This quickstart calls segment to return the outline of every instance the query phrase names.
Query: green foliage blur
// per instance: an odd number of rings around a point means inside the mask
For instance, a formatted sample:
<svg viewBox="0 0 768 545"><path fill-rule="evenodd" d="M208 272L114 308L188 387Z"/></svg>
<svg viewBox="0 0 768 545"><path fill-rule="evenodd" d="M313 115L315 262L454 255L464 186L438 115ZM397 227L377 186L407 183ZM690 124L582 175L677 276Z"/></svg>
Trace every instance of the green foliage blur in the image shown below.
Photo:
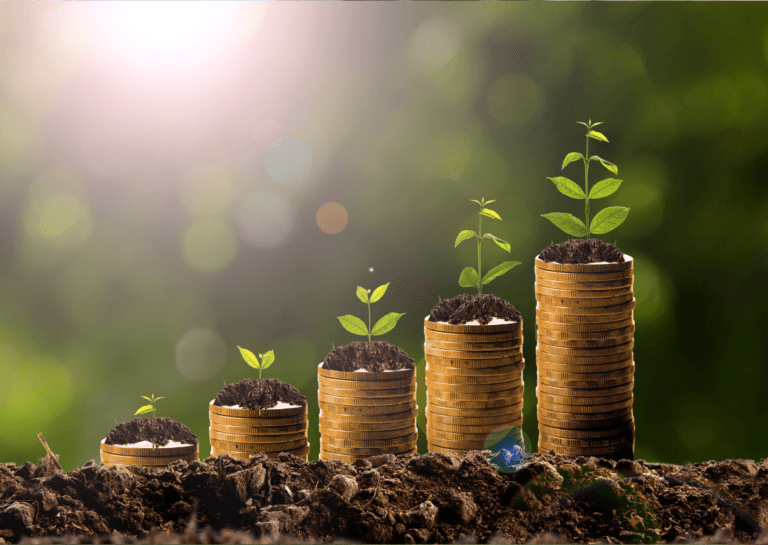
<svg viewBox="0 0 768 545"><path fill-rule="evenodd" d="M99 456L99 443L116 424L132 420L136 397L150 382L168 396L162 414L187 425L199 438L201 458L208 456L208 405L225 383L250 378L235 346L271 346L282 360L275 376L295 386L309 399L311 460L319 454L317 366L332 348L356 341L335 319L356 305L349 287L391 280L388 305L406 312L397 329L380 338L404 349L419 364L418 405L425 408L423 319L438 302L463 292L455 278L477 252L473 245L453 246L456 230L473 229L477 220L466 213L467 199L490 194L503 221L493 227L522 263L488 290L513 304L524 316L526 370L523 430L537 445L534 258L544 248L567 237L540 214L574 205L548 181L584 134L576 120L600 119L611 143L592 142L589 150L621 165L622 188L600 204L632 208L625 222L604 239L635 258L635 459L671 463L764 457L768 444L764 428L766 269L768 265L768 5L761 3L489 3L347 3L343 5L272 3L269 10L248 5L224 51L206 48L170 63L170 55L136 61L136 49L118 48L92 15L51 4L0 4L0 192L0 462L36 462L44 453L35 434L42 432L67 472ZM426 452L423 415L418 451Z"/></svg>

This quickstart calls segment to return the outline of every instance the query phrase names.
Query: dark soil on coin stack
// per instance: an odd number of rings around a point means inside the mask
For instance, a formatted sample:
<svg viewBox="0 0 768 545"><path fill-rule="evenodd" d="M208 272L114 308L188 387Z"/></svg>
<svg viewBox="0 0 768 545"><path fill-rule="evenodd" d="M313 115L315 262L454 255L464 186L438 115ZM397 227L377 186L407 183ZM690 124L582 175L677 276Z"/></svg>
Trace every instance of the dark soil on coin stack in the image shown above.
<svg viewBox="0 0 768 545"><path fill-rule="evenodd" d="M554 244L544 249L539 256L540 260L546 262L555 262L563 264L585 264L599 262L621 262L624 258L622 252L615 246L597 239L572 239L558 244Z"/></svg>
<svg viewBox="0 0 768 545"><path fill-rule="evenodd" d="M292 405L307 406L307 399L295 387L280 380L279 379L245 379L236 383L227 385L220 390L216 396L213 404L217 406L238 406L243 409L260 410L272 408L280 401Z"/></svg>
<svg viewBox="0 0 768 545"><path fill-rule="evenodd" d="M367 543L712 543L768 543L768 458L758 462L743 460L712 461L682 466L623 460L617 462L590 457L568 458L550 453L532 455L529 463L511 474L496 471L478 451L460 456L439 453L374 456L351 464L332 460L307 462L286 452L271 461L263 454L242 462L223 455L193 462L178 461L159 469L131 466L96 466L93 461L69 473L56 473L50 465L0 464L0 538L13 543L312 543L324 542Z"/></svg>
<svg viewBox="0 0 768 545"><path fill-rule="evenodd" d="M198 438L186 426L169 418L163 417L155 417L151 418L136 418L130 421L116 425L107 435L105 443L109 445L119 445L130 444L145 441L149 441L159 446L165 446L171 441L193 445L198 444Z"/></svg>
<svg viewBox="0 0 768 545"><path fill-rule="evenodd" d="M514 308L510 303L492 294L461 294L448 300L440 301L431 311L428 319L432 322L446 322L453 325L466 323L475 320L481 324L488 324L494 317L509 321L520 321L521 313Z"/></svg>
<svg viewBox="0 0 768 545"><path fill-rule="evenodd" d="M359 369L364 369L370 372L382 372L386 370L393 370L412 369L416 366L414 360L402 349L383 341L373 341L371 342L354 342L342 347L334 348L323 360L323 369L345 372L353 372Z"/></svg>

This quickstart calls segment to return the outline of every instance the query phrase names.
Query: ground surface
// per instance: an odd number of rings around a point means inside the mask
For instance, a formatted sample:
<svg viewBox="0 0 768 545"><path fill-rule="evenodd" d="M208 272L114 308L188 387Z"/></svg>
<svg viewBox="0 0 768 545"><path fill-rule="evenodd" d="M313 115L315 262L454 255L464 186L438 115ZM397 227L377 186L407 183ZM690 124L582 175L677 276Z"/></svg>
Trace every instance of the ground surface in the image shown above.
<svg viewBox="0 0 768 545"><path fill-rule="evenodd" d="M8 542L41 543L186 543L309 542L421 543L480 542L509 543L542 542L615 543L687 542L732 541L768 543L768 536L760 530L768 525L768 461L732 460L680 466L587 458L570 459L550 454L534 454L528 464L514 473L500 473L477 451L458 457L440 454L381 455L350 464L332 461L306 461L284 453L278 462L257 456L246 463L221 456L200 462L177 462L163 470L90 464L68 473L57 473L50 464L0 464L0 537ZM79 538L55 536L79 533Z"/></svg>

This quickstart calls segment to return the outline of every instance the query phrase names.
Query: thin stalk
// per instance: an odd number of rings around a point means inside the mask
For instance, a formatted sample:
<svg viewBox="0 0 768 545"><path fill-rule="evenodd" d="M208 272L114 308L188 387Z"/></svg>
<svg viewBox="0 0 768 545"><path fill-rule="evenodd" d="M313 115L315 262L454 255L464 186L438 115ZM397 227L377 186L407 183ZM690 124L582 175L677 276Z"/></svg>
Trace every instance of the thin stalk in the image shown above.
<svg viewBox="0 0 768 545"><path fill-rule="evenodd" d="M371 322L370 303L370 296L368 296L368 303L367 301L368 308L369 322L368 327L368 331L369 343L371 340Z"/></svg>
<svg viewBox="0 0 768 545"><path fill-rule="evenodd" d="M483 237L482 236L482 226L481 228L482 220L482 214L479 214L478 240L478 293L482 295L482 285L481 281L482 277L481 268L481 245Z"/></svg>
<svg viewBox="0 0 768 545"><path fill-rule="evenodd" d="M586 220L587 234L586 239L590 239L590 231L589 208L589 196L588 175L589 161L590 163L588 152L589 137L587 134L586 139L586 146L585 169L585 208ZM588 128L588 133L590 129L592 128Z"/></svg>

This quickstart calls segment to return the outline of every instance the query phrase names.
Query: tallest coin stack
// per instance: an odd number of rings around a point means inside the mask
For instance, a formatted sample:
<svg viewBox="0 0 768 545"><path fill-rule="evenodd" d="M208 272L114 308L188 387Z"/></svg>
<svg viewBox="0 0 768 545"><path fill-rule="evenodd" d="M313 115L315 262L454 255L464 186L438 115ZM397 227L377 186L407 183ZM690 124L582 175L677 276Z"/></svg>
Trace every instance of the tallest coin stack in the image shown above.
<svg viewBox="0 0 768 545"><path fill-rule="evenodd" d="M632 289L633 277L632 258L625 254L622 261L615 263L563 264L535 259L537 339L537 386L539 434L539 452L555 451L566 456L596 456L615 459L634 459L634 421L632 412L634 375L633 347L634 331L633 311L635 304Z"/></svg>

